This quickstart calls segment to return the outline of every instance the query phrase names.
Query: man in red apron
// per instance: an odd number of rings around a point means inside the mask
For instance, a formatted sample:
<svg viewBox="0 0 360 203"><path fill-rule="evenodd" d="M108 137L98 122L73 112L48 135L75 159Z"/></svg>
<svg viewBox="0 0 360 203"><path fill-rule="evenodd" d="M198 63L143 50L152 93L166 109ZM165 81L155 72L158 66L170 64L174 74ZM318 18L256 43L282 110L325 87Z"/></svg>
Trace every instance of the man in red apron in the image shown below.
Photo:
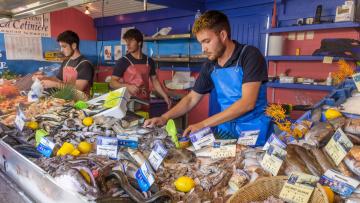
<svg viewBox="0 0 360 203"><path fill-rule="evenodd" d="M59 71L56 77L47 77L43 75L34 75L39 79L40 79L42 84L45 89L52 88L58 88L66 84L70 84L74 85L79 90L88 93L89 89L93 82L94 70L93 65L80 53L79 49L79 45L80 41L78 35L74 32L69 30L60 34L57 38L59 44L62 52L66 58L63 62Z"/></svg>
<svg viewBox="0 0 360 203"><path fill-rule="evenodd" d="M150 98L149 79L150 79L156 91L163 97L169 109L171 105L171 101L166 93L163 89L156 75L155 64L153 60L149 57L142 53L143 37L142 33L137 29L130 29L124 34L123 38L126 43L128 53L117 62L111 78L110 87L116 89L122 87L126 87L132 96L144 100L148 101Z"/></svg>

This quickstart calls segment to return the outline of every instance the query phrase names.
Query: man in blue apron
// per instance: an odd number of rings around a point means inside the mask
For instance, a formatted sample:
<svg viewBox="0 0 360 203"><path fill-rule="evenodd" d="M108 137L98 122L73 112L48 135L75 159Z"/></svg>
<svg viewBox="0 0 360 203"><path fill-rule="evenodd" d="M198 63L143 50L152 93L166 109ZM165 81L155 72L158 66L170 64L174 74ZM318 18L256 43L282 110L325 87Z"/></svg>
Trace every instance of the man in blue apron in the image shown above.
<svg viewBox="0 0 360 203"><path fill-rule="evenodd" d="M160 117L153 118L145 121L144 126L150 127L156 125L164 125L168 119L179 117L192 109L201 99L206 94L215 89L217 96L217 100L222 111L198 123L191 125L184 131L184 135L194 132L206 127L216 127L216 133L229 135L228 138L239 138L243 144L255 146L264 145L270 130L270 119L264 113L267 103L266 87L267 77L267 64L261 52L256 47L240 44L235 41L231 40L231 34L230 25L226 15L218 11L206 11L194 24L192 32L201 44L203 52L207 55L209 61L204 63L199 76L192 91L186 96L173 108Z"/></svg>

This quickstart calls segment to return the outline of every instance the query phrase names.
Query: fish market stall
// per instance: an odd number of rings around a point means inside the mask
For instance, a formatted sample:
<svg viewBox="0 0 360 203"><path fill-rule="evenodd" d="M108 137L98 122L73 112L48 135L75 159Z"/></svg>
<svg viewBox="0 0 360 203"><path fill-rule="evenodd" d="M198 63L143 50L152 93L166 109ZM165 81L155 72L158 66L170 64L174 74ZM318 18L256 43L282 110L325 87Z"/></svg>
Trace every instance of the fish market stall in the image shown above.
<svg viewBox="0 0 360 203"><path fill-rule="evenodd" d="M306 202L358 202L360 194L359 186L360 168L360 123L358 115L346 113L346 101L353 101L357 91L352 81L347 81L337 90L337 94L331 94L293 124L284 116L280 105L270 105L267 111L282 132L271 136L264 147L254 147L241 145L238 140L223 140L208 127L190 135L189 139L182 137L171 119L164 128L142 128L143 118L128 110L126 104L129 98L126 88L119 89L87 102L77 91L70 99L63 99L63 90L43 95L38 101L28 102L20 93L6 96L20 105L2 103L10 100L3 100L1 104L8 106L2 110L0 129L0 169L37 202L219 202L264 202L281 202L288 201L297 197L286 195L295 189L305 187L304 182L308 181ZM272 183L279 187L271 187Z"/></svg>

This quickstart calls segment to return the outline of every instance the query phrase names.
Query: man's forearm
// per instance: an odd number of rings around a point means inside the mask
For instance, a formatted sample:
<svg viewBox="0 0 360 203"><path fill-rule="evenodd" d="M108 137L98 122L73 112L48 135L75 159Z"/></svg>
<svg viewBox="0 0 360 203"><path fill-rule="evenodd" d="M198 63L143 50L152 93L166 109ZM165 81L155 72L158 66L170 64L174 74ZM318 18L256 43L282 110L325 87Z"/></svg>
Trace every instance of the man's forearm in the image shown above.
<svg viewBox="0 0 360 203"><path fill-rule="evenodd" d="M111 81L110 86L111 88L116 89L124 87L127 87L127 84L126 83L122 83L118 81Z"/></svg>
<svg viewBox="0 0 360 203"><path fill-rule="evenodd" d="M157 79L153 79L152 82L156 91L161 95L164 99L168 97L168 96L164 90L163 89L160 83Z"/></svg>

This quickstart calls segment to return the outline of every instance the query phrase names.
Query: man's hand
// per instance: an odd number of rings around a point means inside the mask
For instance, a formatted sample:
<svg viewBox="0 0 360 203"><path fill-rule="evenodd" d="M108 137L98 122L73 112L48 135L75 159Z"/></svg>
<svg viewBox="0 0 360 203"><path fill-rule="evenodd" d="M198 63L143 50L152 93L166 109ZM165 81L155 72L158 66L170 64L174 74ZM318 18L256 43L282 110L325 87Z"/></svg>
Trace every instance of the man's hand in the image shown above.
<svg viewBox="0 0 360 203"><path fill-rule="evenodd" d="M140 91L140 90L137 86L133 85L127 85L127 88L130 94L133 95L137 95Z"/></svg>
<svg viewBox="0 0 360 203"><path fill-rule="evenodd" d="M188 128L186 128L183 134L183 136L187 136L191 133L198 131L206 127L206 125L202 122L201 122L188 126Z"/></svg>
<svg viewBox="0 0 360 203"><path fill-rule="evenodd" d="M45 78L46 77L42 72L38 71L34 73L33 72L32 78L33 80L37 79L41 80Z"/></svg>
<svg viewBox="0 0 360 203"><path fill-rule="evenodd" d="M172 100L168 97L167 97L164 99L167 104L168 109L170 109L172 106Z"/></svg>
<svg viewBox="0 0 360 203"><path fill-rule="evenodd" d="M149 119L145 120L143 127L149 127L162 126L166 124L167 120L166 118L162 117L156 117Z"/></svg>
<svg viewBox="0 0 360 203"><path fill-rule="evenodd" d="M58 82L51 80L41 80L41 85L42 83L43 88L48 89L46 88L51 88L58 87Z"/></svg>

